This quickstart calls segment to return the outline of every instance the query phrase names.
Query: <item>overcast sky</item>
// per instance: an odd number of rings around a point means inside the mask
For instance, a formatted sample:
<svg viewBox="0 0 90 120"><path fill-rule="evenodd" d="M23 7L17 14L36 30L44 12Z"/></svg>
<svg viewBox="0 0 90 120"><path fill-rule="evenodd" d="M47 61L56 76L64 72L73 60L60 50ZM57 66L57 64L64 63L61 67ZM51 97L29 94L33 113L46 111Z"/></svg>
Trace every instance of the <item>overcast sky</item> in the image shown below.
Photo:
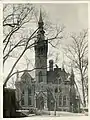
<svg viewBox="0 0 90 120"><path fill-rule="evenodd" d="M57 4L37 4L37 6L38 6L42 5L40 6L43 7L47 13L49 17L52 22L57 23L58 21L59 25L61 23L65 25L68 32L70 31L71 32L76 32L83 29L83 28L87 28L88 24L87 19L88 21L88 4L84 4L78 3L74 4L70 3L66 4L55 3Z"/></svg>
<svg viewBox="0 0 90 120"><path fill-rule="evenodd" d="M54 24L64 24L66 28L65 29L65 34L71 33L73 32L77 32L77 33L81 31L82 29L86 29L88 26L88 4L82 3L76 4L78 3L74 4L70 3L66 4L61 4L59 3L53 4L49 3L51 4L35 4L35 5L39 11L40 7L43 9L41 10L45 10L47 14L50 21ZM9 70L11 66L11 61L7 61L9 62L5 65L5 70L3 71L5 71L4 75L6 76L6 75ZM63 51L60 48L60 52L59 50L60 56L59 54L60 60L58 63L59 66L60 64L60 67L63 61L62 54L63 53L60 53L61 52ZM69 39L70 39L68 35L68 38L63 40L63 45L66 41L67 43ZM29 54L30 58L31 58L32 55ZM54 57L53 58L54 60Z"/></svg>

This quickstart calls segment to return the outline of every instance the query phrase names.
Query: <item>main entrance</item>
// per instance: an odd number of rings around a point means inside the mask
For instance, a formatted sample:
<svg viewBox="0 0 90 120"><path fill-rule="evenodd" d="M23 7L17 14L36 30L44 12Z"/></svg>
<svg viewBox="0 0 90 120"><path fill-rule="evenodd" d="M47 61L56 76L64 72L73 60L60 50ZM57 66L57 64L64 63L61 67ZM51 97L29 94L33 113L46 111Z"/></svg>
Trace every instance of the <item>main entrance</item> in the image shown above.
<svg viewBox="0 0 90 120"><path fill-rule="evenodd" d="M44 100L43 96L40 96L36 98L36 108L38 108L40 110L44 109Z"/></svg>

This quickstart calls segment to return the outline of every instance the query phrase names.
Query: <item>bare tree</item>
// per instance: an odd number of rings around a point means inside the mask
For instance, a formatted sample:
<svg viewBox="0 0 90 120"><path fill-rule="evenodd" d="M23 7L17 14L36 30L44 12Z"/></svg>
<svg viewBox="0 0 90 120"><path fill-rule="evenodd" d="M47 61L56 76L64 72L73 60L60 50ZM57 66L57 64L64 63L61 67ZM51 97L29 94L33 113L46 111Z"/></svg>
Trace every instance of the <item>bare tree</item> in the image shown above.
<svg viewBox="0 0 90 120"><path fill-rule="evenodd" d="M3 41L3 62L4 68L7 61L11 59L13 57L15 62L14 63L10 69L10 70L4 81L4 86L5 88L6 84L11 77L16 74L15 69L17 65L20 61L21 58L23 57L27 50L28 50L32 49L35 45L35 40L37 36L37 34L36 34L39 28L36 25L36 21L33 20L35 19L37 14L35 8L35 6L31 4L5 4L3 10L4 15L3 16L3 34L4 38ZM45 34L46 38L53 47L52 40L61 39L62 37L61 33L63 32L64 27L56 26L56 28L53 24L53 27L48 27L47 28L48 24L45 24L45 29L48 29L49 32ZM51 28L54 28L52 31L52 33L50 32ZM24 71L25 70L21 70L20 73ZM28 70L29 72L33 70ZM35 26L35 29L32 27ZM29 33L26 32L29 31ZM33 69L35 69L34 67ZM50 33L52 34L49 34Z"/></svg>
<svg viewBox="0 0 90 120"><path fill-rule="evenodd" d="M80 81L79 79L82 89L83 101L83 105L86 106L86 102L85 95L86 94L85 91L85 87L86 85L88 89L88 83L87 85L88 81L87 75L88 63L88 54L87 56L88 52L88 42L87 37L88 33L87 30L83 30L79 35L71 35L72 40L71 42L73 43L69 44L65 49L64 48L66 56L69 58L75 70L78 71L80 77Z"/></svg>

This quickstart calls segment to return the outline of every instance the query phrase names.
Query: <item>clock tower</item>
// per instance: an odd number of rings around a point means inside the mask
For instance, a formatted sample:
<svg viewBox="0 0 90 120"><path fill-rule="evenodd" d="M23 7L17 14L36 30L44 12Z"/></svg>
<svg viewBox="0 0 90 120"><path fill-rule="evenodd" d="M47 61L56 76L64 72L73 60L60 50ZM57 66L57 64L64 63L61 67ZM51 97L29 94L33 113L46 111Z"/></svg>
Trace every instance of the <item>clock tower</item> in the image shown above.
<svg viewBox="0 0 90 120"><path fill-rule="evenodd" d="M43 27L44 23L42 18L42 14L40 10L40 15L38 23L38 26L37 39L35 42L35 69L36 67L35 74L36 82L39 83L47 83L47 58L48 46L48 42L49 41L45 40L45 35L44 37L45 32Z"/></svg>

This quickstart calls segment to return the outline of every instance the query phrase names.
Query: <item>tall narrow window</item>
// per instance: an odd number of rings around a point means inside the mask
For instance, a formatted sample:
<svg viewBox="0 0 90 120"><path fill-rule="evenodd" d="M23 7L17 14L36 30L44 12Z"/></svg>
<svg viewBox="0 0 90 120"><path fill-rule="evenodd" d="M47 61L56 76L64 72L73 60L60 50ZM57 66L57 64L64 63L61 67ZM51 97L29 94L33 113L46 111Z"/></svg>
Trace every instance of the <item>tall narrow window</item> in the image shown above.
<svg viewBox="0 0 90 120"><path fill-rule="evenodd" d="M31 88L28 88L28 95L31 95Z"/></svg>
<svg viewBox="0 0 90 120"><path fill-rule="evenodd" d="M28 100L28 105L31 105L31 97L29 95Z"/></svg>
<svg viewBox="0 0 90 120"><path fill-rule="evenodd" d="M63 106L66 106L66 96L63 96Z"/></svg>
<svg viewBox="0 0 90 120"><path fill-rule="evenodd" d="M59 106L62 106L62 96L60 94L59 99Z"/></svg>
<svg viewBox="0 0 90 120"><path fill-rule="evenodd" d="M39 75L39 82L43 82L42 72L40 70Z"/></svg>

